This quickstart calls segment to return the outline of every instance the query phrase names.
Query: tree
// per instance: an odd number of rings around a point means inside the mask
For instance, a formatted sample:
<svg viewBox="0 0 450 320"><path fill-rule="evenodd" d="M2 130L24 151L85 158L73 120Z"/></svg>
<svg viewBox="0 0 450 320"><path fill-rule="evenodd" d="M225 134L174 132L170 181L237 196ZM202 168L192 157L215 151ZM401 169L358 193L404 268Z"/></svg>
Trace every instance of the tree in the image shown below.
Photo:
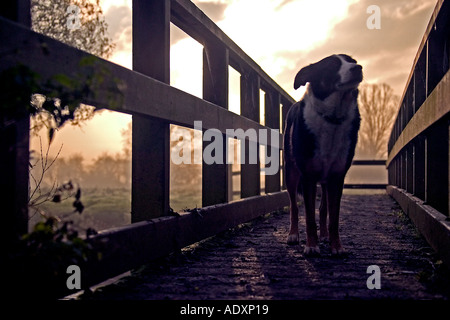
<svg viewBox="0 0 450 320"><path fill-rule="evenodd" d="M123 154L124 158L129 160L130 161L131 161L132 151L132 121L131 121L127 124L127 128L121 130L122 141L123 145Z"/></svg>
<svg viewBox="0 0 450 320"><path fill-rule="evenodd" d="M100 0L60 0L56 1L48 0L32 0L31 4L32 26L33 30L90 53L105 58L109 58L112 54L115 45L107 34L107 30L108 26L103 16L103 12L99 4Z"/></svg>
<svg viewBox="0 0 450 320"><path fill-rule="evenodd" d="M395 95L393 89L387 84L383 83L381 84L368 84L360 86L359 101L359 108L362 120L359 135L358 154L362 156L378 159L386 159L387 155L387 143L389 136L398 108L399 97Z"/></svg>

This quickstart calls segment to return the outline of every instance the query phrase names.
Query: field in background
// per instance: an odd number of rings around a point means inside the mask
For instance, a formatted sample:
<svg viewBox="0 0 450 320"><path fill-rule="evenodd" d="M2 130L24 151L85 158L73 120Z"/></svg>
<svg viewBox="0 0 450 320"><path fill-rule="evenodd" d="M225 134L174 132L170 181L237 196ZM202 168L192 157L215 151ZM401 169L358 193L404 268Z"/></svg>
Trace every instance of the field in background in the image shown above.
<svg viewBox="0 0 450 320"><path fill-rule="evenodd" d="M73 206L74 199L70 198L57 203L49 201L39 206L40 210L49 216L55 216L61 219L61 221L72 221L75 228L83 234L88 228L92 228L98 231L115 227L126 225L131 223L131 190L124 188L92 188L90 189L82 189L82 195L81 200L85 208L82 214L75 212ZM186 188L182 191L181 188L175 188L175 192L172 195L170 205L176 211L188 208L201 207L201 188L200 193L194 188ZM42 215L30 208L29 230L31 230L36 223L42 219Z"/></svg>

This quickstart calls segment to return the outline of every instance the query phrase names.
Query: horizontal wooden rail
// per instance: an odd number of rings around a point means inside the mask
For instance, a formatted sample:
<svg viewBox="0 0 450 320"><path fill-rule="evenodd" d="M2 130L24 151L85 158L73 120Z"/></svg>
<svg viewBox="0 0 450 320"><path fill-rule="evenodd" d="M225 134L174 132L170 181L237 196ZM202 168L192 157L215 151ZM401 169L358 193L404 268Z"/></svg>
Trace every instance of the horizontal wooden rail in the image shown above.
<svg viewBox="0 0 450 320"><path fill-rule="evenodd" d="M24 65L40 75L40 81L44 83L56 75L61 74L72 76L81 82L85 81L89 75L79 64L87 57L95 67L109 74L110 79L101 85L101 90L95 96L85 97L84 102L95 107L109 109L134 115L150 116L188 127L193 128L194 121L201 120L203 129L217 129L225 134L227 129L238 129L271 130L271 128L262 125L255 121L236 114L214 104L154 79L81 51L33 31L0 17L0 38L2 42L1 61L1 69L5 69L19 65ZM278 144L282 150L282 135L279 134ZM119 91L112 95L110 89L116 87ZM114 108L110 105L114 103L119 103ZM112 101L110 97L114 97L119 101ZM269 138L267 145L271 145Z"/></svg>
<svg viewBox="0 0 450 320"><path fill-rule="evenodd" d="M428 128L441 119L450 112L450 70L439 83L430 95L420 107L403 130L390 151L386 163L388 167L391 162L403 148L415 138L422 133Z"/></svg>
<svg viewBox="0 0 450 320"><path fill-rule="evenodd" d="M386 160L353 160L352 163L352 165L369 165L367 166L376 165L386 165Z"/></svg>

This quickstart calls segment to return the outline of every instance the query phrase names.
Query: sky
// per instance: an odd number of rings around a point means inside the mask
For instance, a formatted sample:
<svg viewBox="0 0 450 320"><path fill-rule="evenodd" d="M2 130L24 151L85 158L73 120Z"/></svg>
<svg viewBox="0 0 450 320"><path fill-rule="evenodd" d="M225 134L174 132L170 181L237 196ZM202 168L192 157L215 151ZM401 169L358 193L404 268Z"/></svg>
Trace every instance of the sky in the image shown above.
<svg viewBox="0 0 450 320"><path fill-rule="evenodd" d="M437 1L432 0L195 0L193 2L208 16L282 87L297 101L301 94L293 89L293 81L296 74L301 68L334 53L345 53L354 57L364 68L365 83L386 83L393 87L395 93L401 97L420 42ZM131 116L109 112L103 112L81 128L67 126L58 132L52 146L53 153L58 151L60 144L64 144L62 155L78 152L83 153L88 161L106 151L112 154L122 151L122 139L121 132L131 120ZM171 85L201 97L202 61L202 46L172 25L171 32ZM132 35L131 22L131 0L101 0L102 9L109 27L107 31L117 46L110 60L128 68L132 68L131 55L131 39ZM366 24L372 13L366 11L372 4L380 8L380 29L369 29ZM232 90L230 98L232 109L235 100L236 90Z"/></svg>

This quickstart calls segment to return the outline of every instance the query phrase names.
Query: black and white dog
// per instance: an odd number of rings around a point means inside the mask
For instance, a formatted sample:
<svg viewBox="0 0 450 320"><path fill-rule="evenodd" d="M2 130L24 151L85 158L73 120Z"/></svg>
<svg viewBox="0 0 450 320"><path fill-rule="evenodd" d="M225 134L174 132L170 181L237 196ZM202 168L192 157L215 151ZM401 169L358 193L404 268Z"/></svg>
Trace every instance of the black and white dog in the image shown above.
<svg viewBox="0 0 450 320"><path fill-rule="evenodd" d="M303 194L306 217L306 228L307 238L304 254L320 254L315 217L315 200L317 183L321 183L322 191L321 203L319 210L320 234L321 240L329 239L332 254L339 255L345 252L341 244L338 231L340 204L345 176L351 164L354 154L360 122L360 116L357 103L358 87L363 78L362 67L354 59L347 55L341 54L330 56L301 69L295 77L294 88L298 89L301 85L306 85L306 91L304 97L298 102L291 106L286 119L284 139L286 184L290 199L290 230L288 238L288 244L299 244L297 193ZM327 228L327 212L329 216L329 223Z"/></svg>

